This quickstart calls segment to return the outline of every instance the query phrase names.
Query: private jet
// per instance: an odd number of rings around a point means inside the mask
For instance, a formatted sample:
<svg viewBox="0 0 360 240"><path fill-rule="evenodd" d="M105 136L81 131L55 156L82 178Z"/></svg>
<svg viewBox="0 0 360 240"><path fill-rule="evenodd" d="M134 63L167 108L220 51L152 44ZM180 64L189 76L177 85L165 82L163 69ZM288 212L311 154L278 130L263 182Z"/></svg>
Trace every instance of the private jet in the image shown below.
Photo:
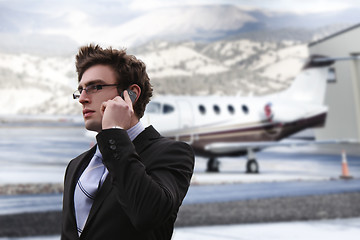
<svg viewBox="0 0 360 240"><path fill-rule="evenodd" d="M330 65L335 61L327 60L322 56L311 56L308 61L292 83L289 88L281 92L264 96L245 97L235 96L160 96L153 99L147 106L145 114L141 121L146 125L152 125L164 136L189 143L193 148L196 155L208 158L207 167L207 172L219 172L219 157L247 155L246 173L259 173L259 165L255 156L256 152L268 147L283 145L279 141L305 129L324 126L327 114L328 108L323 104Z"/></svg>

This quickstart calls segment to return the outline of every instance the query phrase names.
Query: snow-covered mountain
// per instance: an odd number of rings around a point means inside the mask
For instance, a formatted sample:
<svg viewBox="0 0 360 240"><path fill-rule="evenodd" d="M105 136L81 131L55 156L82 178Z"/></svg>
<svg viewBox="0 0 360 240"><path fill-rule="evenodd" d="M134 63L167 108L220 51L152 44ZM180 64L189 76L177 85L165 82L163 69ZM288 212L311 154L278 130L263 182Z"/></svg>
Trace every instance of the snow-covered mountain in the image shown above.
<svg viewBox="0 0 360 240"><path fill-rule="evenodd" d="M291 80L298 72L307 56L307 45L286 41L282 43L264 42L259 42L243 39L230 41L224 40L200 45L193 42L176 43L161 41L156 41L128 51L130 55L134 53L147 64L148 72L155 89L155 94L187 94L202 95L215 94L219 95L230 94L237 94L246 95L250 93L257 94L263 94L280 90L287 87ZM0 53L0 78L1 90L0 115L5 114L80 114L80 106L78 102L72 99L72 92L77 88L77 79L74 64L74 57L48 57L24 54L12 54Z"/></svg>
<svg viewBox="0 0 360 240"><path fill-rule="evenodd" d="M208 42L212 40L217 40L229 35L240 31L249 24L256 23L257 19L247 12L236 7L232 6L194 6L190 7L185 7L165 9L161 9L143 15L115 28L102 37L101 42L105 42L112 38L111 45L118 45L124 43L130 46L141 44L154 39L162 39L176 41L180 41L199 40Z"/></svg>
<svg viewBox="0 0 360 240"><path fill-rule="evenodd" d="M91 42L100 43L106 46L127 47L130 54L135 54L147 64L148 72L155 90L155 94L232 95L264 94L284 89L290 84L291 80L298 72L307 56L307 43L316 37L322 37L352 24L356 19L343 18L345 23L327 26L333 22L336 16L307 15L303 18L297 14L269 12L257 9L244 9L234 6L196 6L179 8L163 9L117 17L119 10L115 4L103 12L84 7L77 10L53 12L49 14L41 11L32 11L30 7L19 10L0 4L0 91L0 114L80 114L80 104L72 99L72 92L77 88L77 82L74 64L74 56L79 45ZM315 21L306 29L298 29L310 20ZM322 25L326 24L326 28L313 29ZM293 28L289 29L289 23L293 23ZM355 9L351 16L357 13Z"/></svg>
<svg viewBox="0 0 360 240"><path fill-rule="evenodd" d="M1 101L0 106L0 114L16 114L21 113L25 114L38 113L58 114L71 113L80 113L80 110L72 100L71 95L77 85L76 80L77 78L74 71L74 62L73 57L47 57L24 54L10 54L0 53L0 84L3 86L0 90Z"/></svg>

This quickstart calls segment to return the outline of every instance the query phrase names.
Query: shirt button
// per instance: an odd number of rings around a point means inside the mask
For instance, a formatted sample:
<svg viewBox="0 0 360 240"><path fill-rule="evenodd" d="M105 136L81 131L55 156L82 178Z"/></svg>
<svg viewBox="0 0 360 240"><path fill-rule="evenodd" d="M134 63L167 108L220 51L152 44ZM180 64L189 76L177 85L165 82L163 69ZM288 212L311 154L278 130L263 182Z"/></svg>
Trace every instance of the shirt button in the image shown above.
<svg viewBox="0 0 360 240"><path fill-rule="evenodd" d="M110 145L110 149L112 150L116 150L116 145Z"/></svg>
<svg viewBox="0 0 360 240"><path fill-rule="evenodd" d="M115 144L115 140L114 139L110 139L109 142L109 144Z"/></svg>

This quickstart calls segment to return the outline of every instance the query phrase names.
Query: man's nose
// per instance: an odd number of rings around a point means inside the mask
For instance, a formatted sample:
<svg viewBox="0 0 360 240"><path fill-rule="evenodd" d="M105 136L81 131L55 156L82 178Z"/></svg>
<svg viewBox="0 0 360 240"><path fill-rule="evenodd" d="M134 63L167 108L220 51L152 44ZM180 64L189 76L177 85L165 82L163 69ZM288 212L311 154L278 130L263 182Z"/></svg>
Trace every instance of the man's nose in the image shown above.
<svg viewBox="0 0 360 240"><path fill-rule="evenodd" d="M90 101L89 96L84 89L80 94L79 101L81 104L88 103Z"/></svg>

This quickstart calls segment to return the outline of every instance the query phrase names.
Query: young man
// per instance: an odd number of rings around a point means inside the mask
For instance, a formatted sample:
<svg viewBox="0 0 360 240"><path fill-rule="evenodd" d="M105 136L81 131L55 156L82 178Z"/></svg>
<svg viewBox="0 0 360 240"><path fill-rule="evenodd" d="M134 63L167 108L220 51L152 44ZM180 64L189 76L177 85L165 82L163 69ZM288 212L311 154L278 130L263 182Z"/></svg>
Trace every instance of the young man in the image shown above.
<svg viewBox="0 0 360 240"><path fill-rule="evenodd" d="M144 63L132 56L126 54L125 50L103 49L98 46L90 45L81 48L76 58L76 66L79 84L74 96L82 104L84 121L86 129L98 132L96 137L97 143L93 148L75 158L69 164L65 172L61 239L99 239L103 240L120 239L124 240L171 239L178 210L189 187L194 165L194 157L192 149L187 144L170 140L161 136L152 126L144 128L139 120L143 115L146 106L152 95L152 90Z"/></svg>

